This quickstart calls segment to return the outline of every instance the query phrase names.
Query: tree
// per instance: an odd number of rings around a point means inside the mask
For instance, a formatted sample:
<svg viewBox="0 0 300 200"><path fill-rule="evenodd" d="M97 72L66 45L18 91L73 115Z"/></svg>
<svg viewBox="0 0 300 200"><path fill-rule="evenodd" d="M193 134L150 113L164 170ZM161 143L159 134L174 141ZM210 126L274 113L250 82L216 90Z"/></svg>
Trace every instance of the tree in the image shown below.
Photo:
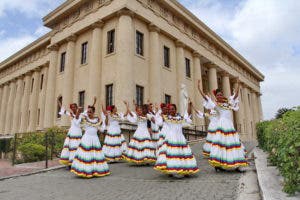
<svg viewBox="0 0 300 200"><path fill-rule="evenodd" d="M275 116L276 119L278 119L282 118L285 113L292 110L293 109L285 108L280 108L277 112Z"/></svg>

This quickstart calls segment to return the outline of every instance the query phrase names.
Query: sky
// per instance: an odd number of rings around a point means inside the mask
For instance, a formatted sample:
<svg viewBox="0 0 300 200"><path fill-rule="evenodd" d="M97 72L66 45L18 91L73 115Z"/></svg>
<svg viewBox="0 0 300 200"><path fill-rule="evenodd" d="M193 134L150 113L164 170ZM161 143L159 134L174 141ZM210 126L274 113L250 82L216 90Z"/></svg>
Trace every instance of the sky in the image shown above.
<svg viewBox="0 0 300 200"><path fill-rule="evenodd" d="M178 0L187 8L242 55L259 70L265 75L265 81L261 83L262 99L262 103L265 119L273 118L277 110L282 107L291 107L300 105L300 20L300 0L208 0ZM0 0L0 62L49 31L50 30L42 26L42 17L61 4L65 0L26 0L26 4L23 0Z"/></svg>

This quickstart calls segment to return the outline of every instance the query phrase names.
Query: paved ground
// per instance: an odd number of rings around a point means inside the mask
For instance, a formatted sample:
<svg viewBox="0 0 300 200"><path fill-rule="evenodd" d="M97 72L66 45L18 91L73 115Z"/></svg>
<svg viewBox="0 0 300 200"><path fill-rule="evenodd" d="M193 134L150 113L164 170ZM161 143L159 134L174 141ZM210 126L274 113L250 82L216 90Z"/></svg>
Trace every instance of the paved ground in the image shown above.
<svg viewBox="0 0 300 200"><path fill-rule="evenodd" d="M16 175L26 174L29 173L40 171L40 170L45 168L45 161L30 163L19 164L17 165L12 166L11 161L9 160L0 159L0 178ZM49 159L48 166L49 167L59 166L60 165L58 161L58 159L50 161Z"/></svg>
<svg viewBox="0 0 300 200"><path fill-rule="evenodd" d="M93 199L118 200L130 200L183 199L188 200L192 199L213 200L231 200L237 198L239 180L242 174L233 172L220 172L216 173L215 170L208 165L206 160L199 156L201 152L201 144L195 144L192 148L197 156L198 163L201 170L198 175L192 178L178 179L165 176L154 170L150 167L133 167L125 163L115 164L111 164L110 167L112 174L108 177L89 179L81 179L64 169L38 174L0 181L0 199L11 200L33 200L40 199L47 200L60 199L69 200L84 199L89 200Z"/></svg>

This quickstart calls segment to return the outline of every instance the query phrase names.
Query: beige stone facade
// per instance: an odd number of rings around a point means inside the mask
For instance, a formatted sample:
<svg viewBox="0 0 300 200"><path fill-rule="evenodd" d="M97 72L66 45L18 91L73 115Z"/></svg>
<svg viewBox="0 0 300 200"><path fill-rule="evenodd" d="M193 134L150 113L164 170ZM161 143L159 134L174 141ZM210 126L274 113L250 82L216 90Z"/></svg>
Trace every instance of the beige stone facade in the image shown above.
<svg viewBox="0 0 300 200"><path fill-rule="evenodd" d="M99 102L112 103L118 106L121 111L124 107L122 101L126 100L130 101L140 95L145 103L148 100L159 103L171 98L171 102L179 104L180 83L186 84L189 94L198 109L203 110L201 97L197 91L197 79L201 78L204 92L208 92L218 87L223 89L225 95L230 95L236 83L237 78L243 83L240 93L240 110L234 114L234 120L243 140L250 140L255 139L255 123L262 119L262 112L260 98L260 83L265 77L237 52L226 43L203 23L175 0L69 0L43 18L44 25L52 29L52 31L7 59L0 64L0 134L12 134L18 132L41 130L55 125L66 126L70 121L66 118L57 118L57 99L62 98L63 105L67 107L70 102L82 103L86 106L92 103L93 97L97 96ZM204 125L206 121L196 120L196 125Z"/></svg>

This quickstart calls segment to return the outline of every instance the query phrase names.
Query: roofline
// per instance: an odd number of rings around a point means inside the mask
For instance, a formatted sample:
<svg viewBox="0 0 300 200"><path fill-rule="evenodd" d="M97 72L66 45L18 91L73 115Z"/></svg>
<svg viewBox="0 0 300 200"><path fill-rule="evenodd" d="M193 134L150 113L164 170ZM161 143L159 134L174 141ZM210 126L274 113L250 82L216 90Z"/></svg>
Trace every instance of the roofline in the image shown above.
<svg viewBox="0 0 300 200"><path fill-rule="evenodd" d="M224 46L229 49L224 49L228 52L227 53L233 54L231 55L239 59L246 64L247 67L249 67L249 70L252 70L260 76L261 80L262 81L264 80L265 76L256 68L246 59L218 35L203 22L196 16L180 3L176 0L169 0L181 9L197 23L207 31L211 34L213 41L216 41L224 45ZM210 38L210 35L206 35L209 36ZM165 2L167 1L165 0L164 0Z"/></svg>

